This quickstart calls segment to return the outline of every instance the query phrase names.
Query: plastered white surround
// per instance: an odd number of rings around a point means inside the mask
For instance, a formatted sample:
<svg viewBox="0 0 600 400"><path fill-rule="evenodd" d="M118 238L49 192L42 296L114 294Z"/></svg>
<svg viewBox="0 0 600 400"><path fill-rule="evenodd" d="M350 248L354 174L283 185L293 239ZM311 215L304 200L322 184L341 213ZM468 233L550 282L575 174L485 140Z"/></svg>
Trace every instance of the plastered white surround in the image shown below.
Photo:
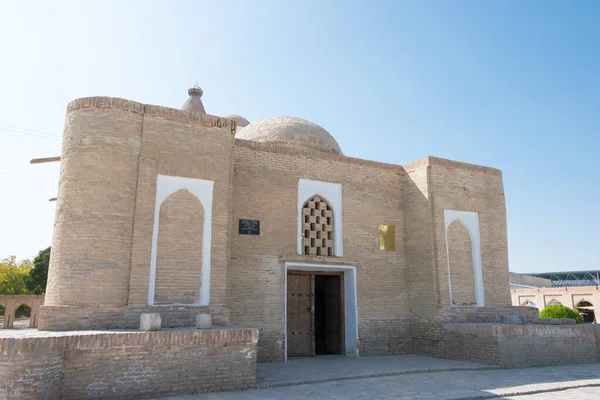
<svg viewBox="0 0 600 400"><path fill-rule="evenodd" d="M298 188L298 254L302 256L302 209L305 202L315 195L321 196L328 201L333 210L334 228L334 256L339 257L343 257L342 210L342 188L341 184L303 179L299 179Z"/></svg>
<svg viewBox="0 0 600 400"><path fill-rule="evenodd" d="M450 274L450 263L448 239L448 228L451 223L457 220L466 228L469 233L472 247L472 254L475 283L476 307L482 307L485 305L483 280L482 273L481 252L480 247L480 235L478 215L476 212L444 210L446 248L448 271L450 303L452 305L452 284Z"/></svg>
<svg viewBox="0 0 600 400"><path fill-rule="evenodd" d="M320 264L289 262L284 264L285 271L284 296L284 313L285 317L284 324L285 361L287 361L288 348L287 333L287 281L288 271L311 271L317 273L320 271L336 271L344 273L344 302L345 340L345 355L348 357L359 357L358 342L358 313L356 283L356 270L355 266L336 266Z"/></svg>
<svg viewBox="0 0 600 400"><path fill-rule="evenodd" d="M199 289L200 295L200 302L196 304L185 304L188 306L209 306L210 292L211 251L212 217L213 181L173 176L158 175L157 180L157 188L155 204L151 255L150 278L148 297L148 305L154 305L155 282L156 276L156 264L160 214L160 209L164 200L174 193L181 189L186 189L191 193L198 198L204 210L202 246L201 284ZM170 306L175 304L168 304L164 306Z"/></svg>

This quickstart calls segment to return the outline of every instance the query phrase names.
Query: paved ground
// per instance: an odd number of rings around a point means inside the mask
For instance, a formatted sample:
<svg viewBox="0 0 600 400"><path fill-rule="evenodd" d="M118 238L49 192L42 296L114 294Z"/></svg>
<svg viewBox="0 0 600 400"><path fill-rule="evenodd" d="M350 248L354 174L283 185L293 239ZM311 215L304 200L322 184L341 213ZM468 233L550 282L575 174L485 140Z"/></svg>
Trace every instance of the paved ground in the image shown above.
<svg viewBox="0 0 600 400"><path fill-rule="evenodd" d="M600 388L596 387L589 387L585 388L582 388L560 391L521 396L503 397L503 399L520 400L565 400L569 399L586 400L596 400L600 399Z"/></svg>
<svg viewBox="0 0 600 400"><path fill-rule="evenodd" d="M430 400L483 399L490 398L524 400L545 400L570 399L585 400L600 399L600 364L574 365L504 370L497 369L453 370L438 372L419 372L435 366L454 368L475 368L484 366L468 363L461 366L452 361L432 359L416 356L395 357L400 369L405 368L398 375L381 377L337 380L315 383L247 390L243 391L185 396L177 396L165 398L171 400L191 400L200 399L223 400L272 400L276 399L293 400L306 400L314 398L326 400L368 400L401 399ZM295 363L316 373L320 371L324 379L331 379L338 374L341 362L333 358L325 362L317 358ZM392 374L394 362L388 357L373 358L363 357L356 370L347 364L345 368L346 377L355 376L354 372L364 372L363 368L372 363L384 373ZM265 367L279 373L279 378L267 379L263 377L260 381L264 385L275 385L299 380L289 375L285 380L286 373L280 370L287 369L287 374L300 373L287 366L293 364L260 364L258 369L261 374L266 372ZM408 371L405 366L411 361L417 362L420 368ZM597 387L584 387L568 390L559 389L595 385Z"/></svg>
<svg viewBox="0 0 600 400"><path fill-rule="evenodd" d="M490 366L463 361L446 360L418 355L412 355L350 358L338 355L326 356L300 358L291 358L287 363L269 363L257 365L257 386L261 388L302 383L316 383L331 380L371 377L431 371L482 369L490 369Z"/></svg>

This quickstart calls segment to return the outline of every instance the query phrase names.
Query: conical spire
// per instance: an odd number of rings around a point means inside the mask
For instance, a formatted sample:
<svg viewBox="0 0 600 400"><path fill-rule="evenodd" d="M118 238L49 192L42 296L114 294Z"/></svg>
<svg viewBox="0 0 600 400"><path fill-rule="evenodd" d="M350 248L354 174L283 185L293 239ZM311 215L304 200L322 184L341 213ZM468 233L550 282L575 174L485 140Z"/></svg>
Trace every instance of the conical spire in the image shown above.
<svg viewBox="0 0 600 400"><path fill-rule="evenodd" d="M183 111L195 112L199 113L206 114L203 104L201 100L203 93L202 89L196 83L193 87L188 90L189 97L185 103L182 108Z"/></svg>

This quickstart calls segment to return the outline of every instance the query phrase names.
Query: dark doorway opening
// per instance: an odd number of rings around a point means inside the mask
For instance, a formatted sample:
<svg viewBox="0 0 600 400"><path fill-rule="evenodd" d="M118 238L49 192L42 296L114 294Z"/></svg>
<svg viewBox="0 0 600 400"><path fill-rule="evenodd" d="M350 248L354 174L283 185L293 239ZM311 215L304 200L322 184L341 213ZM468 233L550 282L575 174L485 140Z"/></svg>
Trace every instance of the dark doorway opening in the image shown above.
<svg viewBox="0 0 600 400"><path fill-rule="evenodd" d="M344 354L344 312L343 273L313 273L300 271L288 272L287 285L287 351L288 357L323 355L330 354Z"/></svg>
<svg viewBox="0 0 600 400"><path fill-rule="evenodd" d="M341 305L341 277L328 275L316 275L315 280L315 336L316 344L315 349L317 355L332 354L338 354L342 353L341 348L341 318L342 314Z"/></svg>
<svg viewBox="0 0 600 400"><path fill-rule="evenodd" d="M595 322L595 312L593 304L587 301L583 300L576 305L576 309L582 317L584 321L584 323L591 323Z"/></svg>

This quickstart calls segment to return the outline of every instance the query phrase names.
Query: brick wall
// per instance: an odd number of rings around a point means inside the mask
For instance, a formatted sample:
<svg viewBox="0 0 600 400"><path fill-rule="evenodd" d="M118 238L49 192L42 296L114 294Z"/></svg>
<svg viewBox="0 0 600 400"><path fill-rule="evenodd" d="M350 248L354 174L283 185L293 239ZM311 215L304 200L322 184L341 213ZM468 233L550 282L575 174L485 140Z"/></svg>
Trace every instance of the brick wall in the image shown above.
<svg viewBox="0 0 600 400"><path fill-rule="evenodd" d="M455 220L448 226L447 237L448 254L450 265L450 278L452 298L453 305L464 306L471 306L477 304L475 292L475 276L473 267L472 246L469 233L460 221Z"/></svg>
<svg viewBox="0 0 600 400"><path fill-rule="evenodd" d="M142 116L126 106L136 106L128 101L124 108L106 108L97 106L92 108L76 108L76 101L69 105L65 123L62 145L61 165L52 249L48 277L46 305L92 305L125 306L127 302L131 253L131 245L138 159L141 139Z"/></svg>
<svg viewBox="0 0 600 400"><path fill-rule="evenodd" d="M40 307L44 302L44 296L28 295L0 295L0 306L4 307L4 314L2 322L3 322L2 329L8 329L13 328L15 317L15 313L17 308L24 304L31 308L29 320L29 328L38 328Z"/></svg>
<svg viewBox="0 0 600 400"><path fill-rule="evenodd" d="M46 303L50 306L67 306L84 307L74 312L69 312L61 317L52 312L46 319L46 327L78 328L82 326L81 320L69 319L70 315L82 316L87 311L97 324L89 327L125 325L129 318L117 322L118 315L128 315L132 309L143 309L148 303L151 248L157 174L214 180L213 207L210 309L216 324L228 323L228 312L226 306L230 181L231 172L230 163L233 122L226 119L110 98L84 98L69 103L66 116L54 237ZM169 235L167 242L182 243L189 237L185 229ZM96 311L99 306L113 310L112 314ZM191 290L186 286L176 297Z"/></svg>
<svg viewBox="0 0 600 400"><path fill-rule="evenodd" d="M450 307L443 210L475 211L479 214L484 288L487 307L509 306L505 205L501 174L498 170L429 157L403 167L357 159L290 146L233 139L233 122L226 119L109 98L78 99L68 106L48 294L49 300L40 324L47 329L70 329L138 326L140 313L147 309L157 174L214 180L211 271L210 311L216 324L234 324L258 327L261 331L259 359L272 362L283 358L284 310L284 262L295 261L356 266L357 275L359 346L361 354L439 353L442 318L440 311ZM298 180L302 178L342 184L344 254L334 257L297 255ZM159 259L157 297L186 301L197 282L187 278L193 271L185 267L180 275L169 273L171 267L181 272L181 263L170 253L168 262ZM162 249L173 249L179 244L195 251L183 257L187 260L198 256L187 228L174 230L158 240ZM193 325L193 315L207 310L185 308L162 308L163 319L170 326ZM380 251L378 229L380 224L396 226L395 251ZM261 235L238 235L238 219L261 220ZM163 285L171 277L181 279L187 284L178 291ZM472 285L470 280L457 273L457 290Z"/></svg>
<svg viewBox="0 0 600 400"><path fill-rule="evenodd" d="M437 274L436 253L437 249L434 245L433 234L433 212L431 198L431 187L429 183L430 168L426 159L404 166L406 173L403 180L403 201L405 220L405 245L407 269L408 294L411 317L411 331L413 352L421 354L437 354L440 341L440 325L438 312L440 303L439 282L436 278Z"/></svg>
<svg viewBox="0 0 600 400"><path fill-rule="evenodd" d="M509 325L482 323L450 323L443 325L443 342L441 356L446 358L466 360L500 365L507 368L567 364L593 363L599 361L596 340L597 328L590 325L555 326L551 325Z"/></svg>
<svg viewBox="0 0 600 400"><path fill-rule="evenodd" d="M505 199L501 172L499 170L429 157L431 168L430 182L432 186L435 230L434 235L437 250L437 260L441 303L443 307L449 305L448 275L445 237L444 210L469 211L478 213L479 221L481 256L485 305L491 307L505 307L511 305L510 298Z"/></svg>
<svg viewBox="0 0 600 400"><path fill-rule="evenodd" d="M446 324L442 326L442 333L441 350L438 356L445 358L493 364L499 365L501 362L501 350L498 338L494 331L497 325L487 324L457 323L452 324Z"/></svg>
<svg viewBox="0 0 600 400"><path fill-rule="evenodd" d="M162 328L189 327L195 326L196 315L210 312L209 306L170 306L138 307L134 306L122 307L84 307L62 306L42 306L39 321L39 330L83 330L124 329L139 328L140 322L140 314L145 313L161 313Z"/></svg>
<svg viewBox="0 0 600 400"><path fill-rule="evenodd" d="M142 307L147 305L151 256L151 247L157 180L158 174L214 181L212 219L210 309L215 324L226 325L229 321L226 302L229 218L232 130L232 121L227 119L153 106L145 106L139 166L131 257L131 275L129 283L128 306ZM172 244L188 238L187 228L166 239Z"/></svg>
<svg viewBox="0 0 600 400"><path fill-rule="evenodd" d="M498 338L501 350L501 365L508 367L522 367L567 364L578 364L598 362L595 329L589 325L561 326L539 325L505 325L498 327Z"/></svg>
<svg viewBox="0 0 600 400"><path fill-rule="evenodd" d="M185 330L150 332L123 332L41 333L27 337L0 337L0 398L23 399L140 398L223 390L248 388L255 383L257 329L229 329L199 330Z"/></svg>
<svg viewBox="0 0 600 400"><path fill-rule="evenodd" d="M260 329L259 356L260 361L279 361L283 359L284 313L284 261L294 261L357 266L359 349L363 355L408 353L411 349L407 293L408 287L405 277L404 234L401 192L402 180L400 167L354 159L281 145L248 142L237 140L233 152L234 163L232 224L230 240L231 256L229 268L229 303L232 323L247 326L254 326ZM343 257L297 255L298 225L298 182L300 178L340 183L342 187L343 215ZM396 225L396 251L379 251L379 224ZM239 235L237 229L238 219L255 219L261 222L260 236Z"/></svg>
<svg viewBox="0 0 600 400"><path fill-rule="evenodd" d="M538 309L527 307L448 307L440 310L440 316L442 323L453 322L484 323L503 323L503 315L523 315L527 322L539 317Z"/></svg>
<svg viewBox="0 0 600 400"><path fill-rule="evenodd" d="M523 305L528 300L532 301L541 312L553 299L568 307L575 309L578 303L582 301L586 301L591 303L595 307L600 306L600 287L596 286L583 286L581 287L552 287L524 289L513 289L510 291L513 305Z"/></svg>
<svg viewBox="0 0 600 400"><path fill-rule="evenodd" d="M200 304L200 291L202 259L202 237L204 214L200 201L187 190L181 189L164 200L160 208L158 236L154 304Z"/></svg>

